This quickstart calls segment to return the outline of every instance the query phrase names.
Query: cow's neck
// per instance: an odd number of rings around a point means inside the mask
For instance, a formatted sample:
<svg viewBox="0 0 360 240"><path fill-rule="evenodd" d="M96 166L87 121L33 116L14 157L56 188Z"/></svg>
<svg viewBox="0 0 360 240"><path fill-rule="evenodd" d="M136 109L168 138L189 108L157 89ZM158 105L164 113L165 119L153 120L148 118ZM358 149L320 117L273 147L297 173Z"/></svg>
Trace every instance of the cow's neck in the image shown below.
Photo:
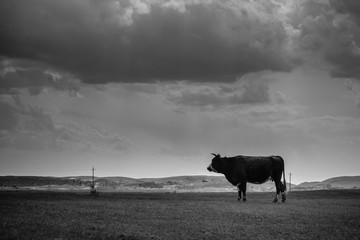
<svg viewBox="0 0 360 240"><path fill-rule="evenodd" d="M238 180L235 175L234 177L233 171L234 165L234 160L233 158L229 158L226 157L222 158L224 165L223 163L222 169L219 170L220 173L224 174L226 179L231 183L234 185L236 185L238 182Z"/></svg>
<svg viewBox="0 0 360 240"><path fill-rule="evenodd" d="M239 182L239 181L235 175L230 174L226 174L225 177L232 185L236 186Z"/></svg>

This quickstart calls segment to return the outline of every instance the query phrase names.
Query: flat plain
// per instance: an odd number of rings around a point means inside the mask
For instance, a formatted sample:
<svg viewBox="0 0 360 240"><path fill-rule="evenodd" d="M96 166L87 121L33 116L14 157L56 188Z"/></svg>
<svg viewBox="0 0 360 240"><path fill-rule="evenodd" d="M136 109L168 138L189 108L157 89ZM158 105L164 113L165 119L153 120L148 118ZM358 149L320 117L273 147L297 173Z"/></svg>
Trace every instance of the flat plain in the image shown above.
<svg viewBox="0 0 360 240"><path fill-rule="evenodd" d="M334 190L289 192L287 203L271 203L275 193L262 193L250 192L246 203L237 201L236 192L218 193L158 193L154 192L110 193L99 193L99 196L92 196L87 192L9 191L1 190L0 195L0 239L113 239L126 240L149 239L297 239L360 239L360 190Z"/></svg>

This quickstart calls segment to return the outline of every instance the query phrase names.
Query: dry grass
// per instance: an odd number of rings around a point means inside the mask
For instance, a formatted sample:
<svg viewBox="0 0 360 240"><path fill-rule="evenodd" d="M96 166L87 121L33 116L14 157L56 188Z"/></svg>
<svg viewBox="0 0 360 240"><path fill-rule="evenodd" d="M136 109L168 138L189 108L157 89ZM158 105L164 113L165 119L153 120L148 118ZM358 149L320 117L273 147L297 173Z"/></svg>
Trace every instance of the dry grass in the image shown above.
<svg viewBox="0 0 360 240"><path fill-rule="evenodd" d="M273 193L248 193L248 203L236 202L236 193L100 193L100 197L92 197L86 193L46 192L14 191L0 191L0 239L124 239L128 240L143 239L294 239L358 239L360 235L360 191L354 190L291 192L286 203L271 204Z"/></svg>

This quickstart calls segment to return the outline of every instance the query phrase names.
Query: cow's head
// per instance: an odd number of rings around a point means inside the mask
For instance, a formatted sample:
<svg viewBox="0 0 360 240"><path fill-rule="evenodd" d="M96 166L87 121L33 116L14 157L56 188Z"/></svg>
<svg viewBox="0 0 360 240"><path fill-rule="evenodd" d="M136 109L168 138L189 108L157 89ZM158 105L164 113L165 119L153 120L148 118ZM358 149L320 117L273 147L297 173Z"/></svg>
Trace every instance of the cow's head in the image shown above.
<svg viewBox="0 0 360 240"><path fill-rule="evenodd" d="M219 167L220 169L219 163L221 159L221 158L220 154L218 154L210 153L215 156L214 157L212 160L211 164L207 167L207 170L211 172L215 172L218 173L219 171Z"/></svg>

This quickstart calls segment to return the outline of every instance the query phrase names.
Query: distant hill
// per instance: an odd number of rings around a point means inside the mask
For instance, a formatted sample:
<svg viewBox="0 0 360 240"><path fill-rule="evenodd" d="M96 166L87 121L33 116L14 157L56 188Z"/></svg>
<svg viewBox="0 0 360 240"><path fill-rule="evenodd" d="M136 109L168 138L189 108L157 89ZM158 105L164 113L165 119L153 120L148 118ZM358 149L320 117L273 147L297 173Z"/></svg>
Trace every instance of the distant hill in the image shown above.
<svg viewBox="0 0 360 240"><path fill-rule="evenodd" d="M360 176L343 176L341 177L336 177L324 180L325 181L317 182L305 182L298 185L294 187L294 190L311 190L332 189L360 189Z"/></svg>
<svg viewBox="0 0 360 240"><path fill-rule="evenodd" d="M175 192L213 192L236 191L236 188L229 183L224 176L216 176L196 175L194 176L178 176L162 178L145 178L137 179L125 177L95 177L96 188L100 191L152 191ZM92 183L92 176L52 177L26 176L0 176L0 188L13 189L28 189L51 190L89 190ZM291 184L291 191L313 190L326 189L347 189L360 188L360 176L345 176L332 178L319 182L305 182L298 185ZM252 184L248 183L247 188L248 191L259 192L275 191L275 187L273 182L269 181L263 184ZM287 186L289 191L289 182Z"/></svg>

